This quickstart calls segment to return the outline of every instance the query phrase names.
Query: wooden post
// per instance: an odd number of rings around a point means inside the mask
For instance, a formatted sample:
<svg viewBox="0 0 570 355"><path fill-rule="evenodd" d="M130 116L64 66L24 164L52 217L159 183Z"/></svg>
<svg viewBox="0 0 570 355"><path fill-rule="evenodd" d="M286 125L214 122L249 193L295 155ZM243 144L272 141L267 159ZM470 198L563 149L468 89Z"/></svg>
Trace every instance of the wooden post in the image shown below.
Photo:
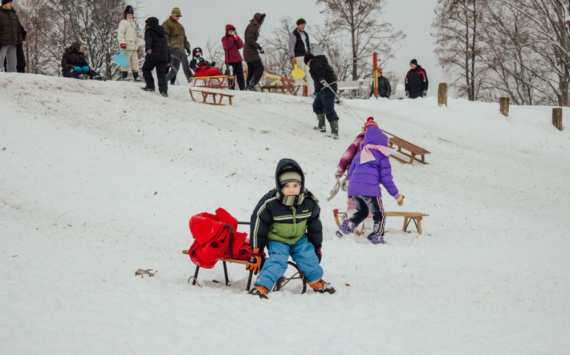
<svg viewBox="0 0 570 355"><path fill-rule="evenodd" d="M499 101L500 103L500 112L506 117L510 116L509 115L509 107L510 99L506 97L501 97Z"/></svg>
<svg viewBox="0 0 570 355"><path fill-rule="evenodd" d="M377 72L378 66L378 54L379 53L375 52L373 54L373 73L374 85L373 83L374 89L374 95L376 99L377 99L379 95L378 92L378 76Z"/></svg>
<svg viewBox="0 0 570 355"><path fill-rule="evenodd" d="M555 127L560 131L564 130L563 129L562 120L562 108L553 108L552 118L552 122Z"/></svg>
<svg viewBox="0 0 570 355"><path fill-rule="evenodd" d="M447 95L448 87L447 83L441 83L439 84L438 93L438 105L440 106L445 105L447 108Z"/></svg>

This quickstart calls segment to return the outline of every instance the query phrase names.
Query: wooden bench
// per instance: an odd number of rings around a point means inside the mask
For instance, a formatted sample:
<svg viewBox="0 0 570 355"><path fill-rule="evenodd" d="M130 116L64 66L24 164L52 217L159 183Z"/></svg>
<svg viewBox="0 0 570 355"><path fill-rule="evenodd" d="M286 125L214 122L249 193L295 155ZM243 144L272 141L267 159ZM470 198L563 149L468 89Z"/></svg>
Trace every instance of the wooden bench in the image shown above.
<svg viewBox="0 0 570 355"><path fill-rule="evenodd" d="M427 214L412 212L386 212L386 217L404 217L403 231L407 232L408 225L413 221L419 234L422 235L422 224L421 224L423 217L430 216ZM336 223L340 227L342 223L347 217L347 212L339 212L338 209L333 210ZM355 231L359 235L364 235L364 223L359 230ZM384 232L387 233L387 231Z"/></svg>
<svg viewBox="0 0 570 355"><path fill-rule="evenodd" d="M212 105L225 106L222 103L223 98L226 97L229 99L229 104L232 105L232 99L234 95L225 94L225 93L216 92L192 89L189 89L190 94L193 101L198 102L194 97L193 94L194 92L202 94L203 99L201 103ZM208 102L207 99L211 95L213 102ZM219 100L217 101L218 96Z"/></svg>
<svg viewBox="0 0 570 355"><path fill-rule="evenodd" d="M409 160L403 159L393 154L389 156L404 163L411 164L416 160L424 164L428 164L425 161L425 154L431 154L430 152L398 137L394 136L389 138L389 144L391 148L397 147L397 152L401 154L410 158ZM409 154L403 151L401 150L405 150L409 152ZM421 160L416 157L421 156Z"/></svg>
<svg viewBox="0 0 570 355"><path fill-rule="evenodd" d="M282 276L275 284L272 291L279 291L287 284L291 281L298 279L302 281L302 293L306 293L307 285L306 280L303 273L299 270L297 264L288 260L288 264L296 270L294 274L290 277ZM231 286L229 283L229 278L227 268L227 263L232 263L236 264L247 265L247 260L233 259L233 230L230 225L226 225L223 227L229 231L229 258L225 259L221 259L224 271L225 283L226 286ZM192 285L196 285L199 272L201 266L196 266L194 276L189 276L188 283L192 280ZM249 270L249 274L246 289L249 292L253 275L253 271ZM250 225L250 222L238 222L238 224L245 225ZM189 250L183 250L182 253L188 255ZM214 280L214 282L219 283L218 281Z"/></svg>
<svg viewBox="0 0 570 355"><path fill-rule="evenodd" d="M267 92L273 92L277 93L286 94L288 93L296 96L300 87L292 85L289 83L285 83L288 85L269 85L261 86L260 88L262 92L266 91Z"/></svg>

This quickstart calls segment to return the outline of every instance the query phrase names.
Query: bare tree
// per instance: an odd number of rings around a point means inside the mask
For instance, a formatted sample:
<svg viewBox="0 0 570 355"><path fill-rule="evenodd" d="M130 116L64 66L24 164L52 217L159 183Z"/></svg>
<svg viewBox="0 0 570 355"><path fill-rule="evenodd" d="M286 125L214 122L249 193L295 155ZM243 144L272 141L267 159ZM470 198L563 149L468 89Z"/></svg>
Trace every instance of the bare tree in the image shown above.
<svg viewBox="0 0 570 355"><path fill-rule="evenodd" d="M435 39L436 47L435 51L440 65L454 76L454 86L460 94L467 96L470 101L476 100L486 76L487 69L482 58L484 44L481 40L481 22L483 15L484 2L480 0L440 0L435 10L436 16L432 26L436 31L432 35Z"/></svg>
<svg viewBox="0 0 570 355"><path fill-rule="evenodd" d="M386 0L317 0L316 4L322 4L326 8L321 12L327 15L328 28L341 33L348 34L350 41L352 72L352 81L364 77L370 77L372 73L371 63L370 59L374 51L380 52L384 62L393 58L396 46L405 36L402 31L394 31L390 23L381 21L381 17Z"/></svg>

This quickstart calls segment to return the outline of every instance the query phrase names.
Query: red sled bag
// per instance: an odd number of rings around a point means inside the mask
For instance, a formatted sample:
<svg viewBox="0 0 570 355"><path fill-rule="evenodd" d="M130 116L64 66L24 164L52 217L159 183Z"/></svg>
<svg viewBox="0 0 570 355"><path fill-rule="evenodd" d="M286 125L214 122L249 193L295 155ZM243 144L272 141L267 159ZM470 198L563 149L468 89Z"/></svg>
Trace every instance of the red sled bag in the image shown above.
<svg viewBox="0 0 570 355"><path fill-rule="evenodd" d="M246 233L237 232L238 221L226 211L222 208L216 209L216 215L207 213L203 213L193 216L189 222L189 227L192 235L195 240L188 253L191 261L199 267L209 269L213 268L220 259L229 259L230 237L229 229L224 229L224 225L230 225L233 231L233 259L247 260L252 253Z"/></svg>
<svg viewBox="0 0 570 355"><path fill-rule="evenodd" d="M210 69L206 69L206 66L203 66L198 69L195 70L195 74L198 78L199 77L218 76L223 74L220 74L219 72L219 68L217 67L211 67Z"/></svg>

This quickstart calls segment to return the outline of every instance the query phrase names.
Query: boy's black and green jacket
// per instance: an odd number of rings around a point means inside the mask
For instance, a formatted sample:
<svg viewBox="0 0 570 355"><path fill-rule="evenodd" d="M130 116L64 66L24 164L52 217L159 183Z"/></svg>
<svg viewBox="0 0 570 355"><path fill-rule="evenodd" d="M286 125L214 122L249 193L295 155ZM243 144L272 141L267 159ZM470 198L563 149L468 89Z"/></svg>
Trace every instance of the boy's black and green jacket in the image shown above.
<svg viewBox="0 0 570 355"><path fill-rule="evenodd" d="M320 209L317 201L305 187L305 178L301 168L293 159L282 159L278 164L275 176L277 188L267 193L258 203L251 217L251 224L250 243L253 249L258 248L260 253L264 251L268 241L277 241L292 245L298 241L306 234L309 242L313 244L316 250L320 249L322 241L322 225L320 219ZM291 166L299 172L302 178L301 189L301 195L294 199L283 196L279 184L279 175L284 168Z"/></svg>

